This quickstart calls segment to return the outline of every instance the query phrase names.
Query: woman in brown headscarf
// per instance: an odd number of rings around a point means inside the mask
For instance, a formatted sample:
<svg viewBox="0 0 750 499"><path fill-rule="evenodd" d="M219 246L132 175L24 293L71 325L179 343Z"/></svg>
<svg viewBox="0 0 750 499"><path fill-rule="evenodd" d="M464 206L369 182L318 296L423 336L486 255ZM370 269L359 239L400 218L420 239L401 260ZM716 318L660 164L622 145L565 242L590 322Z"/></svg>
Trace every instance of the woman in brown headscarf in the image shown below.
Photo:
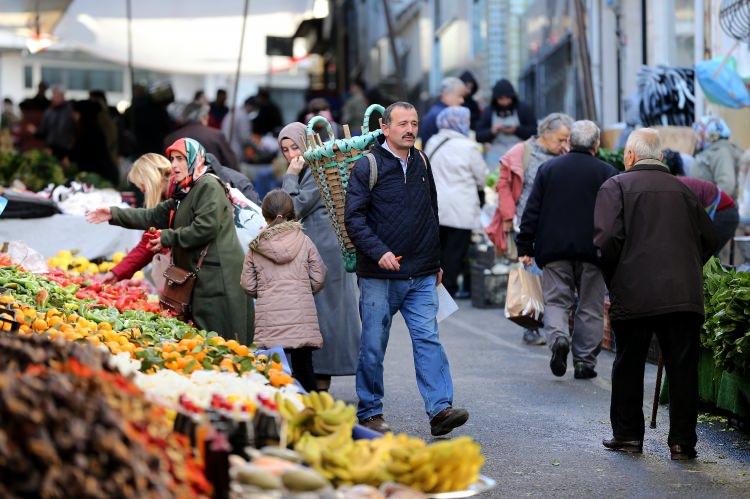
<svg viewBox="0 0 750 499"><path fill-rule="evenodd" d="M280 148L289 165L283 178L282 189L292 197L296 215L302 224L304 232L315 244L328 270L324 289L314 296L320 328L324 340L323 347L313 353L313 361L319 389L327 390L330 385L331 376L355 375L358 360L361 325L358 313L358 294L355 276L345 272L339 243L311 172L302 155L306 148L306 126L296 121L283 128L278 137Z"/></svg>

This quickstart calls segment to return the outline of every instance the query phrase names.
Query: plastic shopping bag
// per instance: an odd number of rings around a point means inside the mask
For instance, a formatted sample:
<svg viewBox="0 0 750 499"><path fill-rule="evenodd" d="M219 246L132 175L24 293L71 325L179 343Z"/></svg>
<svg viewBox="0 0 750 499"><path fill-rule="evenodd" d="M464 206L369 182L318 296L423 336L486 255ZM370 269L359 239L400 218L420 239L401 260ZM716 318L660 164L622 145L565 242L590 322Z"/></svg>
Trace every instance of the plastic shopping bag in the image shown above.
<svg viewBox="0 0 750 499"><path fill-rule="evenodd" d="M236 188L230 187L228 194L234 208L234 222L237 235L244 253L248 252L250 242L256 238L261 231L266 225L265 219L263 218L261 208L248 199Z"/></svg>
<svg viewBox="0 0 750 499"><path fill-rule="evenodd" d="M543 327L543 320L544 304L540 277L529 272L520 266L516 266L510 271L506 296L505 315L508 319L528 329L537 329Z"/></svg>
<svg viewBox="0 0 750 499"><path fill-rule="evenodd" d="M164 273L171 264L171 253L166 254L158 253L153 257L151 264L151 279L158 293L161 294L166 284L166 280L164 276Z"/></svg>

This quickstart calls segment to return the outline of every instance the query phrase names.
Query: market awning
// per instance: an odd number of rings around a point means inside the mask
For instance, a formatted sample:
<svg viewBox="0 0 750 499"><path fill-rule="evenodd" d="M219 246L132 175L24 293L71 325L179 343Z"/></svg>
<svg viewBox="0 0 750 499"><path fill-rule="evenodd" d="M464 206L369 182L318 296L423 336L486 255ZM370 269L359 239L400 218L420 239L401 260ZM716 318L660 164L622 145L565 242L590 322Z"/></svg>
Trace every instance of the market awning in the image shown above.
<svg viewBox="0 0 750 499"><path fill-rule="evenodd" d="M0 43L5 47L16 47L20 48L26 46L34 52L37 48L33 42L42 39L49 41L49 37L73 0L47 0L43 1L35 0L0 0Z"/></svg>
<svg viewBox="0 0 750 499"><path fill-rule="evenodd" d="M242 29L243 0L131 0L132 14L133 63L136 67L166 72L205 74L235 73ZM54 32L62 45L87 52L106 59L125 64L128 60L126 0L73 0ZM247 20L242 69L242 74L262 74L268 71L269 64L265 53L266 36L291 37L302 20L312 17L313 0L276 0L272 2L251 1Z"/></svg>

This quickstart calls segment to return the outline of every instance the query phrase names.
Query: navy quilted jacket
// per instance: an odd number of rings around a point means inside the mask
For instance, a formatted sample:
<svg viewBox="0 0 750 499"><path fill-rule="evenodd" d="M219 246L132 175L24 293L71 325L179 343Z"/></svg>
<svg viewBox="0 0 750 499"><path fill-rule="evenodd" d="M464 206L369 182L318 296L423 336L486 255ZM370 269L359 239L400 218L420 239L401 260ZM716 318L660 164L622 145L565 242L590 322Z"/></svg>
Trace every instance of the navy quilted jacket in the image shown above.
<svg viewBox="0 0 750 499"><path fill-rule="evenodd" d="M370 167L367 157L359 159L352 170L346 199L345 220L347 231L357 250L358 256L357 274L361 277L393 279L406 279L438 273L440 266L439 227L436 188L429 165L425 165L419 152L413 148L410 154L405 175L398 159L378 144L372 150L378 166L378 180L371 192L369 188ZM399 272L382 270L377 263L388 250L401 257Z"/></svg>

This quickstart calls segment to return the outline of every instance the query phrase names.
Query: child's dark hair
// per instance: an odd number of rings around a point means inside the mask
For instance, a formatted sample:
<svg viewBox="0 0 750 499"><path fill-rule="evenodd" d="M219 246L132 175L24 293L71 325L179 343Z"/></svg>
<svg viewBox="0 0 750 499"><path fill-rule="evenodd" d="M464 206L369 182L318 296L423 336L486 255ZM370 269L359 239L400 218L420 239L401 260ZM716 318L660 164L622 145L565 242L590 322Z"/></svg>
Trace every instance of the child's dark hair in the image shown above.
<svg viewBox="0 0 750 499"><path fill-rule="evenodd" d="M274 189L265 196L262 203L262 215L271 225L295 219L294 205L291 197L284 191L280 189Z"/></svg>

